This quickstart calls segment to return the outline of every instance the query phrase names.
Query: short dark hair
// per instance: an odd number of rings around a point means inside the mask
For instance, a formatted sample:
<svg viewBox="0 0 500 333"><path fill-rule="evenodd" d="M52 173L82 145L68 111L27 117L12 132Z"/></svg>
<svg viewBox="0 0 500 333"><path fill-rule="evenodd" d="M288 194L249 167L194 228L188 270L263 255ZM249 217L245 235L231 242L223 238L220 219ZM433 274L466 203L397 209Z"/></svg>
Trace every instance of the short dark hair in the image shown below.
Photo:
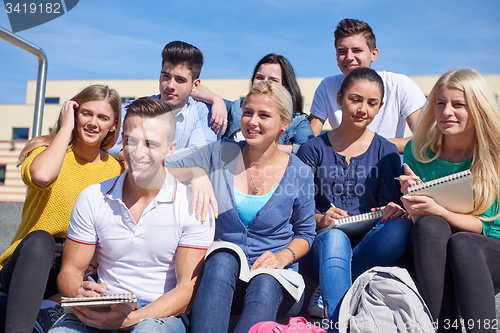
<svg viewBox="0 0 500 333"><path fill-rule="evenodd" d="M271 53L263 57L257 64L254 69L253 74L251 80L251 84L253 84L254 79L259 68L262 64L273 63L279 64L281 68L282 80L282 84L287 90L290 94L292 98L293 108L293 115L303 113L303 102L301 92L298 84L296 78L293 68L289 61L284 56Z"/></svg>
<svg viewBox="0 0 500 333"><path fill-rule="evenodd" d="M370 82L373 82L378 84L382 92L382 96L381 103L384 96L384 84L382 79L378 73L372 69L368 68L356 68L347 75L342 84L340 90L339 88L339 93L342 98L345 96L345 92L356 82L360 80L366 80Z"/></svg>
<svg viewBox="0 0 500 333"><path fill-rule="evenodd" d="M337 48L337 43L340 38L348 37L353 35L362 34L365 38L368 46L371 51L376 48L376 39L372 29L368 24L362 21L354 19L342 19L338 24L336 29L334 33L335 39L335 48Z"/></svg>
<svg viewBox="0 0 500 333"><path fill-rule="evenodd" d="M180 41L172 41L165 46L162 52L162 68L166 62L168 62L175 66L181 64L183 64L187 66L191 73L193 81L199 78L204 61L202 52L196 47L190 44Z"/></svg>
<svg viewBox="0 0 500 333"><path fill-rule="evenodd" d="M126 106L126 114L124 120L124 124L127 119L132 116L136 115L142 118L155 118L161 116L165 116L169 124L169 130L170 130L167 134L169 142L170 143L175 140L176 124L175 116L171 113L172 109L170 105L163 100L147 96L149 97L142 97L135 100Z"/></svg>

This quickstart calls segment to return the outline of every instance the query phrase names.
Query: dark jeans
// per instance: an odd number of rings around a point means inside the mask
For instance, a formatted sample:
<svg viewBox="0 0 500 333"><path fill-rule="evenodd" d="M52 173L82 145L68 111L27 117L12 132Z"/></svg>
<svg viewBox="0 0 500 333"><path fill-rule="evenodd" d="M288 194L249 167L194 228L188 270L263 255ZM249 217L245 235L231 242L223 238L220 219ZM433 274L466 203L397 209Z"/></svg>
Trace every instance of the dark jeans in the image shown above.
<svg viewBox="0 0 500 333"><path fill-rule="evenodd" d="M425 216L418 220L411 232L409 246L410 256L414 263L415 274L424 298L431 312L440 332L460 332L459 310L467 332L495 332L494 326L498 327L495 310L495 288L500 287L500 239L492 238L469 232L458 232L453 234L447 222L442 218L435 216Z"/></svg>
<svg viewBox="0 0 500 333"><path fill-rule="evenodd" d="M230 315L241 313L239 320L234 332L247 333L254 324L263 321L276 321L276 317L297 315L300 310L304 299L297 303L288 293L275 278L267 274L261 274L256 276L247 284L239 280L239 258L231 251L222 250L210 255L205 263L203 275L194 303L191 320L191 332L228 332Z"/></svg>
<svg viewBox="0 0 500 333"><path fill-rule="evenodd" d="M57 277L60 267L63 244L63 239L56 239L46 231L38 230L28 234L19 244L0 272L0 277L3 288L8 292L8 300L5 331L7 333L20 332L24 333L32 331L37 316L43 299L50 297L58 293L57 284Z"/></svg>

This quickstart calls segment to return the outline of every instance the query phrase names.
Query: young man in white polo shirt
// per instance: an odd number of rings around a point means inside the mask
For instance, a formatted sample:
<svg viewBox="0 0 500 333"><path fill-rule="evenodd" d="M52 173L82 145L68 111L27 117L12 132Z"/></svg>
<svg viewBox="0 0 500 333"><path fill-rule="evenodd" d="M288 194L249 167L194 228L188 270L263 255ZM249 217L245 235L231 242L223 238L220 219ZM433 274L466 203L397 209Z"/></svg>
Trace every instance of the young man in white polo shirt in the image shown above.
<svg viewBox="0 0 500 333"><path fill-rule="evenodd" d="M337 128L341 121L341 109L337 102L337 94L345 77L356 68L365 67L370 68L372 63L377 59L379 52L376 46L375 36L371 28L367 23L353 19L345 19L340 21L334 34L337 62L339 68L343 74L327 77L319 85L314 96L309 118L312 129L316 136L320 133L327 118L333 128ZM410 138L404 136L406 122L412 130L421 108L425 102L425 97L419 87L405 75L384 71L377 71L384 83L385 94L383 100L384 104L368 128L392 142L398 147L399 153L403 152L405 144Z"/></svg>
<svg viewBox="0 0 500 333"><path fill-rule="evenodd" d="M173 177L164 166L164 159L172 154L175 148L175 119L168 104L152 97L143 97L129 104L123 128L124 148L124 157L129 167L122 175L99 184L88 187L80 195L75 204L70 221L58 283L60 293L65 296L91 296L135 293L139 299L138 310L132 312L127 305L117 304L107 313L96 312L84 307L73 307L74 315L66 315L52 328L52 332L95 332L95 328L102 330L130 329L134 332L186 332L186 325L180 315L186 311L193 296L196 284L201 275L204 255L214 236L214 219L211 213L205 223L195 216L192 206L192 191ZM99 283L88 281L82 282L84 273L95 252L97 256Z"/></svg>

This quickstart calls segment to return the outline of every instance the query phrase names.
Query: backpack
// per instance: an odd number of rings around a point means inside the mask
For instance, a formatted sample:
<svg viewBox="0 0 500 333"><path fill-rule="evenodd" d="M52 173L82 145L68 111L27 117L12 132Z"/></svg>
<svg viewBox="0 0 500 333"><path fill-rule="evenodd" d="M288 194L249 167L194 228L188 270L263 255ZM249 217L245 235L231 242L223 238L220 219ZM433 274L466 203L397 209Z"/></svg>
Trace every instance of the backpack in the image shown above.
<svg viewBox="0 0 500 333"><path fill-rule="evenodd" d="M266 321L262 322L256 324L251 327L248 333L292 333L296 332L309 333L326 333L326 331L318 326L308 322L304 317L291 317L288 325L285 325L270 321Z"/></svg>
<svg viewBox="0 0 500 333"><path fill-rule="evenodd" d="M339 333L371 332L390 333L395 332L400 333L405 332L420 333L435 332L431 314L423 299L420 295L414 282L406 270L398 267L374 267L358 277L346 294L341 304L339 316Z"/></svg>

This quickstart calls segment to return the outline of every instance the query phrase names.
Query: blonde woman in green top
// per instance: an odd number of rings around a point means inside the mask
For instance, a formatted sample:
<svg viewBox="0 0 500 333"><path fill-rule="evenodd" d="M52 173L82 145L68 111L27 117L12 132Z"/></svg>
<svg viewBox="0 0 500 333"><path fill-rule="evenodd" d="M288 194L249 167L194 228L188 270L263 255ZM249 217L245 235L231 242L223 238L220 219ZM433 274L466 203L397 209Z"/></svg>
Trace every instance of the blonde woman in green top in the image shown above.
<svg viewBox="0 0 500 333"><path fill-rule="evenodd" d="M414 262L415 274L421 288L423 296L437 324L438 332L461 332L459 310L467 332L494 332L498 325L495 312L495 288L500 286L500 214L498 207L498 200L500 193L500 178L498 174L500 163L500 112L493 93L483 77L477 71L470 69L448 71L438 81L432 90L418 120L413 139L405 147L404 156L406 176L400 176L403 195L402 201L410 216L420 216L411 232L409 245L410 257ZM436 203L432 198L420 195L407 196L407 188L420 182L465 170L471 169L474 188L474 210L469 214L460 214L450 211Z"/></svg>

